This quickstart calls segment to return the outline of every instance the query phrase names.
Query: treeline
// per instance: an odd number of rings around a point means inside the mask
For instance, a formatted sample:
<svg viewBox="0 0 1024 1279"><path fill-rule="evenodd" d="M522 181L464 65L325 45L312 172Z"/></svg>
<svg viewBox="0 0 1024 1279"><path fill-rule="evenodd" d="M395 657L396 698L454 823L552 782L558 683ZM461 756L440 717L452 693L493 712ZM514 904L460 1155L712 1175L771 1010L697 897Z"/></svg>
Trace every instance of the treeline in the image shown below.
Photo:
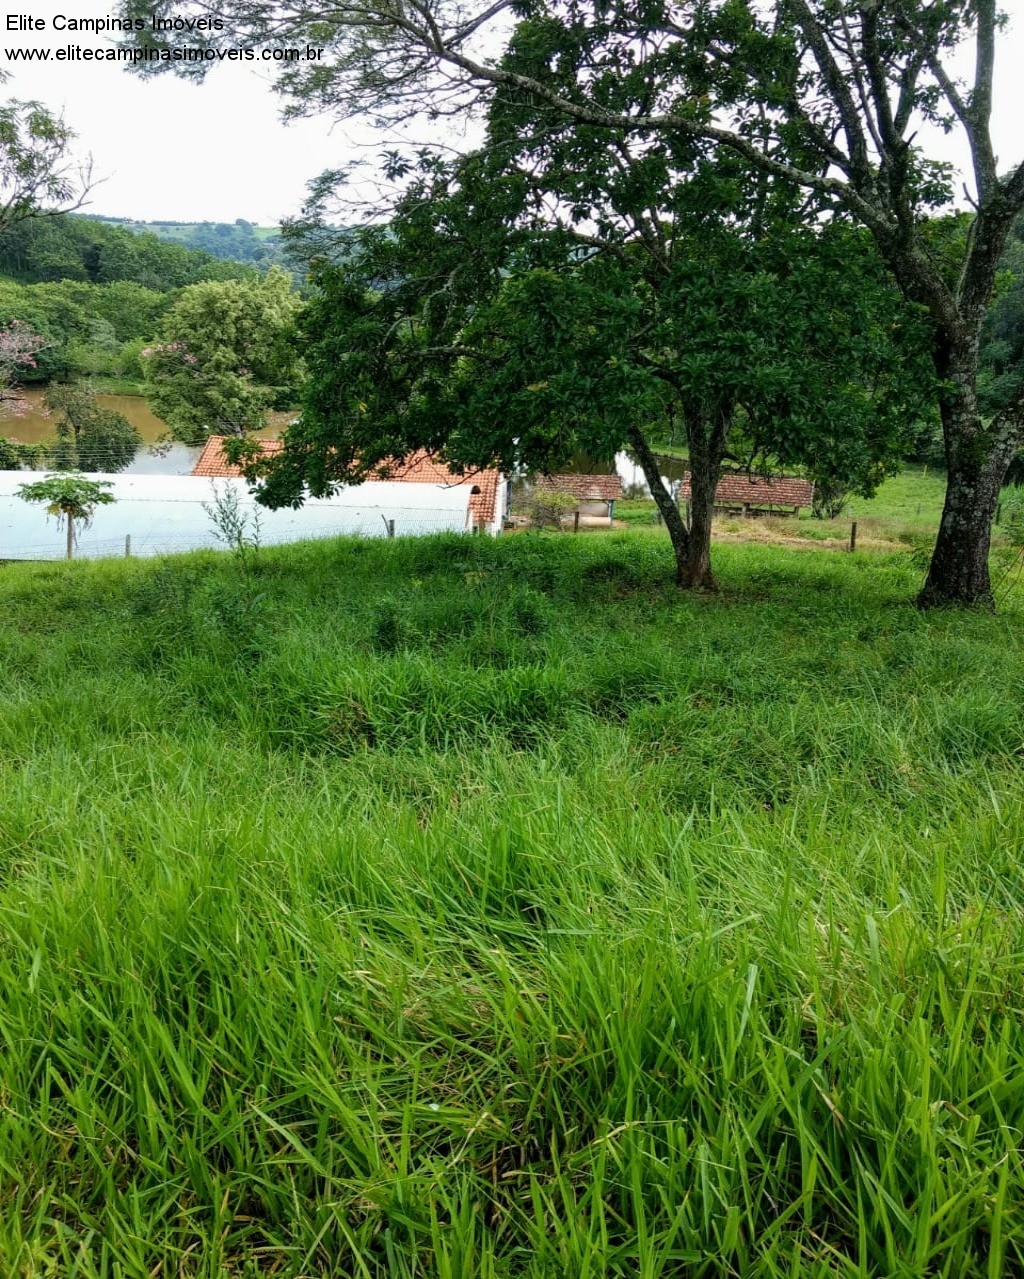
<svg viewBox="0 0 1024 1279"><path fill-rule="evenodd" d="M141 381L143 373L138 354L158 330L160 319L177 294L151 289L131 281L97 284L68 281L32 284L0 279L0 315L6 323L15 319L46 341L34 359L34 365L18 369L17 381L26 385L67 380L82 376L98 376Z"/></svg>
<svg viewBox="0 0 1024 1279"><path fill-rule="evenodd" d="M164 240L205 252L218 259L248 263L264 267L286 264L280 234L261 235L259 226L241 218L232 223L211 221L191 222L154 221L147 222L105 217L95 219L103 224L116 226L127 230L134 234L153 234Z"/></svg>
<svg viewBox="0 0 1024 1279"><path fill-rule="evenodd" d="M32 365L18 370L18 381L29 385L90 375L140 381L143 375L138 352L158 333L161 318L181 289L204 280L257 280L261 271L146 234L139 235L91 218L67 215L23 221L0 236L0 323L18 321L47 341Z"/></svg>
<svg viewBox="0 0 1024 1279"><path fill-rule="evenodd" d="M69 281L99 284L129 281L157 291L174 290L199 280L253 278L256 268L216 257L209 252L179 244L147 232L141 234L88 217L72 215L26 219L0 235L0 273L26 283Z"/></svg>

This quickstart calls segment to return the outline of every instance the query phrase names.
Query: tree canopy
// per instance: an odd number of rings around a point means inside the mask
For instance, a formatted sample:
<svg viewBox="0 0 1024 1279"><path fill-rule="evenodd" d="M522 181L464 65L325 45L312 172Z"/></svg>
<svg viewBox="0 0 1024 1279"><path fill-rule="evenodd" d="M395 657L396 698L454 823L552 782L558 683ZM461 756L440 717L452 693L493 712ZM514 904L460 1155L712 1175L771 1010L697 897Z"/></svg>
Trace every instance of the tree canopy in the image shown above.
<svg viewBox="0 0 1024 1279"><path fill-rule="evenodd" d="M560 128L602 137L610 151L624 135L637 142L632 168L651 139L663 139L680 154L696 142L742 159L758 184L781 183L809 193L808 217L851 216L868 230L900 290L928 311L948 473L946 504L921 603L992 603L988 558L991 524L1002 478L1024 435L1024 405L1015 394L989 418L978 404L978 343L1008 231L1024 203L1024 162L999 173L991 139L994 67L1000 22L995 0L693 0L686 4L536 0L514 7L435 0L399 7L386 0L342 0L326 11L298 0L241 0L221 6L222 29L207 38L222 45L306 39L327 50L324 59L283 67L280 81L292 111L369 112L394 119L421 110L445 114L485 98L517 109L525 103ZM931 242L926 217L952 198L951 172L921 147L923 120L960 133L970 149L972 214L955 263ZM975 71L966 83L952 72L950 54L968 44L974 48ZM167 16L171 0L131 0L131 10Z"/></svg>
<svg viewBox="0 0 1024 1279"><path fill-rule="evenodd" d="M295 322L300 303L289 276L279 268L272 268L265 277L254 280L198 283L185 288L162 319L162 340L143 352L150 404L176 437L188 443L199 443L211 434L243 435L265 426L267 410L276 403L293 399L299 371L293 340Z"/></svg>
<svg viewBox="0 0 1024 1279"><path fill-rule="evenodd" d="M78 473L58 473L41 480L20 485L17 491L19 497L30 503L46 504L47 513L56 518L59 529L63 523L66 528L66 558L72 560L74 544L78 528L86 528L91 524L96 508L101 505L110 504L116 500L109 490L111 486L108 482L92 480Z"/></svg>
<svg viewBox="0 0 1024 1279"><path fill-rule="evenodd" d="M88 162L76 165L70 154L75 135L60 115L55 115L39 102L12 100L0 103L0 234L19 223L43 213L78 207L86 197L90 186L90 167ZM0 85L9 76L0 69Z"/></svg>
<svg viewBox="0 0 1024 1279"><path fill-rule="evenodd" d="M268 503L297 502L306 486L315 494L417 448L440 449L454 465L557 470L577 449L609 459L624 446L635 448L673 538L680 584L710 586L710 512L723 459L807 465L867 492L899 455L928 381L898 336L920 322L888 282L868 238L849 226L800 227L732 196L730 217L707 217L709 187L723 208L733 173L712 161L681 173L670 156L648 153L652 171L645 183L631 170L624 181L601 145L570 139L571 156L553 148L550 134L521 141L519 166L487 152L453 164L426 157L386 227L366 229L350 242L346 267L322 266L314 277L320 289L303 319L310 383L301 420L285 434L285 451L262 465ZM688 529L661 478L649 441L670 413L683 422L688 441L693 497ZM539 173L539 187L549 195L561 165L560 213L534 198Z"/></svg>

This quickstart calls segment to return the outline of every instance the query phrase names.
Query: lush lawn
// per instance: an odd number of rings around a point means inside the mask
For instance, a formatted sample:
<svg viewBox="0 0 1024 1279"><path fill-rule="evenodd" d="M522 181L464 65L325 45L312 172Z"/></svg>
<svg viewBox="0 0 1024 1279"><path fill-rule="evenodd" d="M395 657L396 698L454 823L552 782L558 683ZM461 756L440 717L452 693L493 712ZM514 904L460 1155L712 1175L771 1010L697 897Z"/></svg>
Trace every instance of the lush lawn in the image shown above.
<svg viewBox="0 0 1024 1279"><path fill-rule="evenodd" d="M633 1279L678 1276L1002 1276L1024 1269L1024 983L1021 979L1024 827L1024 617L1015 593L998 616L918 613L909 603L920 577L908 554L855 556L730 544L716 549L722 596L696 600L674 594L663 532L550 536L319 544L266 553L249 583L230 557L0 568L0 1036L0 1275L69 1279L256 1276Z"/></svg>

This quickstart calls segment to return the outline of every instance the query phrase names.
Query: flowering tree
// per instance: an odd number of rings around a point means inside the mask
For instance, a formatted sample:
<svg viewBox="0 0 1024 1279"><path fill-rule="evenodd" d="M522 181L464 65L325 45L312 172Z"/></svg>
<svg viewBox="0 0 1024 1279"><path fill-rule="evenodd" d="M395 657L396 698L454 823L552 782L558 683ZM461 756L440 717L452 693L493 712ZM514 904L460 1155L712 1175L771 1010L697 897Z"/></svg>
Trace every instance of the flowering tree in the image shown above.
<svg viewBox="0 0 1024 1279"><path fill-rule="evenodd" d="M71 560L77 533L76 526L86 528L90 525L97 505L113 503L116 499L108 491L112 485L104 481L92 481L81 475L72 473L62 473L19 487L18 494L23 500L34 503L46 503L47 514L56 517L59 529L63 522L66 526L66 559Z"/></svg>
<svg viewBox="0 0 1024 1279"><path fill-rule="evenodd" d="M25 403L16 385L20 371L36 367L36 355L49 344L45 338L30 331L21 321L13 320L0 329L0 406L7 415L19 415L24 412Z"/></svg>

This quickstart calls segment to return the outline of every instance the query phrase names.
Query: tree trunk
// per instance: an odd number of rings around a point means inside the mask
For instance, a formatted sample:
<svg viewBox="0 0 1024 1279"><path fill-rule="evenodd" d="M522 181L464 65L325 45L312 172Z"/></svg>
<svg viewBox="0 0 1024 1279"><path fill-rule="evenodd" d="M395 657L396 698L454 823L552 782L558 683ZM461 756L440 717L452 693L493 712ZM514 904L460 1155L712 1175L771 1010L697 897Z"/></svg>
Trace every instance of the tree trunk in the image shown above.
<svg viewBox="0 0 1024 1279"><path fill-rule="evenodd" d="M711 566L710 543L714 500L721 464L721 450L716 443L711 446L703 429L692 429L688 419L687 430L691 462L691 522L688 530L678 507L662 480L656 458L642 433L635 429L630 431L630 440L636 452L652 495L668 529L676 561L676 583L680 588L711 591L717 589Z"/></svg>
<svg viewBox="0 0 1024 1279"><path fill-rule="evenodd" d="M949 465L943 513L926 580L917 602L923 608L961 605L994 608L989 571L989 557L992 523L1009 459L1000 451L983 460L954 456Z"/></svg>
<svg viewBox="0 0 1024 1279"><path fill-rule="evenodd" d="M690 545L685 569L679 581L680 586L716 591L717 587L711 569L711 536L715 497L721 469L721 452L709 446L705 430L690 428L688 432L691 500Z"/></svg>
<svg viewBox="0 0 1024 1279"><path fill-rule="evenodd" d="M917 600L920 607L964 606L990 608L994 606L989 570L991 530L1005 474L1017 448L1019 432L1008 422L985 429L976 403L977 343L961 337L959 346L940 335L937 343L936 368L945 385L940 402L947 464L947 486L941 522L925 583Z"/></svg>

